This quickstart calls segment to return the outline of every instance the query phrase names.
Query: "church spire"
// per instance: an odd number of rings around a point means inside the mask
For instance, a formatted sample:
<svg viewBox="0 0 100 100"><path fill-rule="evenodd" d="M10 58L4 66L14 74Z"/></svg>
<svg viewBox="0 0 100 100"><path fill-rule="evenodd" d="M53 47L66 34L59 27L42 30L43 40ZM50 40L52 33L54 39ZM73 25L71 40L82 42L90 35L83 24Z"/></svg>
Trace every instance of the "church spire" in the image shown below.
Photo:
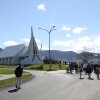
<svg viewBox="0 0 100 100"><path fill-rule="evenodd" d="M34 37L33 32L33 28L31 26L31 39L29 45L29 53L32 57L32 55L36 55L38 53L38 49L37 44Z"/></svg>
<svg viewBox="0 0 100 100"><path fill-rule="evenodd" d="M31 26L31 36L28 48L27 49L26 53L27 57L22 61L23 64L23 62L27 64L32 64L43 63L39 53L38 47L36 42L35 39L33 32L33 28Z"/></svg>
<svg viewBox="0 0 100 100"><path fill-rule="evenodd" d="M31 38L33 38L33 29L31 25Z"/></svg>

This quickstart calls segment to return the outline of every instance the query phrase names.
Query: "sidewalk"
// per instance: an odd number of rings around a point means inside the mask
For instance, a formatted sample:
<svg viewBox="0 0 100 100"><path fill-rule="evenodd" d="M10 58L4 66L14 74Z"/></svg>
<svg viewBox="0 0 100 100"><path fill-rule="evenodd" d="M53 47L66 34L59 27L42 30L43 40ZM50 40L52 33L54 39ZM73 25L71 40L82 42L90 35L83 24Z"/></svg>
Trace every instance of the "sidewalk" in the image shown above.
<svg viewBox="0 0 100 100"><path fill-rule="evenodd" d="M10 74L9 76L9 74L5 75L6 74L0 74L0 80L2 80L12 78L16 76L14 74Z"/></svg>

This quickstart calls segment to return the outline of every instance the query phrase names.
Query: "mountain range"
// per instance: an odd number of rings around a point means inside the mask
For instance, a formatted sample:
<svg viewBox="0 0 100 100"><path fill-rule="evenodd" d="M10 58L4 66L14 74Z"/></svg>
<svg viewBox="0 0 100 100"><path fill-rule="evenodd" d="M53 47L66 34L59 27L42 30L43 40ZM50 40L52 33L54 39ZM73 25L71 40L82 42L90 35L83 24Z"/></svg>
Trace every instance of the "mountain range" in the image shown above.
<svg viewBox="0 0 100 100"><path fill-rule="evenodd" d="M4 49L0 48L0 52Z"/></svg>
<svg viewBox="0 0 100 100"><path fill-rule="evenodd" d="M77 58L78 53L71 51L64 51L54 50L50 50L50 56L53 60L54 59L62 61L75 61ZM44 50L40 52L43 59L44 58L47 56L49 59L49 50Z"/></svg>

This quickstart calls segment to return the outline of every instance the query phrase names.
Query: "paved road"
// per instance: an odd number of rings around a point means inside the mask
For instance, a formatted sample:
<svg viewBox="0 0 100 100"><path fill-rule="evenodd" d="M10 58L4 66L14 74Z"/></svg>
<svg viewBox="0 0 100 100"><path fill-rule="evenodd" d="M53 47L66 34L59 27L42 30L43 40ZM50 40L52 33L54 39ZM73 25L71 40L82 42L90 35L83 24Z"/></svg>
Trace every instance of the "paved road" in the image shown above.
<svg viewBox="0 0 100 100"><path fill-rule="evenodd" d="M79 79L79 75L73 74L66 74L66 72L65 71L47 72L35 71L31 71L32 74L36 75L36 77L28 82L22 84L22 89L21 89L16 92L14 91L15 87L11 87L1 90L0 91L0 100L100 100L100 80L97 80L95 75L93 73L92 78L93 76L94 80L88 80L86 75L84 75L84 78L86 79L81 80Z"/></svg>

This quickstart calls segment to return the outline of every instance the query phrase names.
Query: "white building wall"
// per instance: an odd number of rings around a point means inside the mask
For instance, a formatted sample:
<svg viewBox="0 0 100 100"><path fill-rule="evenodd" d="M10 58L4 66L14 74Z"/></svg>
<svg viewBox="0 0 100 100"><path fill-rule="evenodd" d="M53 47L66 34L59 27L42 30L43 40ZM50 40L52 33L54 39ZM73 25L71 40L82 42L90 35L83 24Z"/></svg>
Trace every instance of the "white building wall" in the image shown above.
<svg viewBox="0 0 100 100"><path fill-rule="evenodd" d="M28 48L27 53L28 51L28 56L30 57L28 57L23 60L22 59L20 63L23 64L43 64L42 58L40 57L39 52L35 39L33 35L33 31L31 26L31 38ZM25 56L27 56L26 54Z"/></svg>
<svg viewBox="0 0 100 100"><path fill-rule="evenodd" d="M28 57L28 58L26 58L23 60L20 61L21 64L43 64L43 61L39 60L37 56L34 57L34 60L33 57ZM33 60L32 59L33 59Z"/></svg>
<svg viewBox="0 0 100 100"><path fill-rule="evenodd" d="M7 47L6 50L7 51L6 54L4 52L3 55L0 57L6 57L4 58L0 58L1 60L0 59L0 64L12 64L10 65L15 64L20 64L18 63L25 64L42 64L43 63L42 59L39 54L39 52L35 39L33 35L33 30L31 26L31 37L30 42L28 48L28 50L27 48L25 53L23 53L22 54L21 56L21 51L22 53L23 51L23 48L25 48L25 45L22 45L18 46L18 45L14 47ZM28 57L23 60L22 60L19 58L25 57L27 56ZM13 52L16 50L16 53ZM8 55L9 53L10 51L10 55ZM20 53L20 56L17 55L19 55ZM18 52L17 50L18 48ZM12 57L11 55L12 53Z"/></svg>

